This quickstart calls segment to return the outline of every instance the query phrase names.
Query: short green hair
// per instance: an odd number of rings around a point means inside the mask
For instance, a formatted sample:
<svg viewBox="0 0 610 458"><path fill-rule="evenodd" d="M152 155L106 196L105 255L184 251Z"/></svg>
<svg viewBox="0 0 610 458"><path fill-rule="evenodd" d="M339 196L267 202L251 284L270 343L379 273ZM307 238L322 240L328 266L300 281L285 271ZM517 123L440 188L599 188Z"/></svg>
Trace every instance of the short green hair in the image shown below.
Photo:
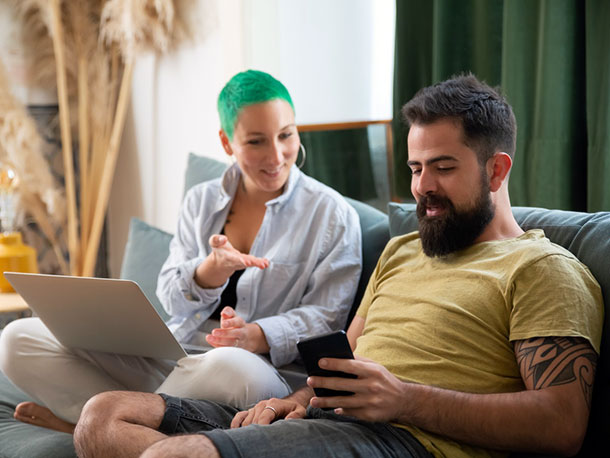
<svg viewBox="0 0 610 458"><path fill-rule="evenodd" d="M278 99L288 102L294 111L294 105L287 89L282 83L267 73L255 70L249 70L239 73L233 76L220 92L217 103L217 107L221 123L221 127L229 139L232 140L237 119L242 109L246 106Z"/></svg>

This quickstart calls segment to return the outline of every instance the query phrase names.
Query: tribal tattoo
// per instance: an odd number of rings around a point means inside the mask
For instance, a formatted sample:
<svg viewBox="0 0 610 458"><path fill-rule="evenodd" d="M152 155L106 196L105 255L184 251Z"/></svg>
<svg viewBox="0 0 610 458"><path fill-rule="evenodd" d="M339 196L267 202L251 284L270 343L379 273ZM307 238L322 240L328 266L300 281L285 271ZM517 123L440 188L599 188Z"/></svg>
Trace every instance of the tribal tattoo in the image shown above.
<svg viewBox="0 0 610 458"><path fill-rule="evenodd" d="M597 354L588 342L582 338L560 337L545 337L522 340L515 343L515 352L522 376L528 389L540 389L553 386L571 383L575 381L579 383L588 406L590 406L594 378L597 362Z"/></svg>

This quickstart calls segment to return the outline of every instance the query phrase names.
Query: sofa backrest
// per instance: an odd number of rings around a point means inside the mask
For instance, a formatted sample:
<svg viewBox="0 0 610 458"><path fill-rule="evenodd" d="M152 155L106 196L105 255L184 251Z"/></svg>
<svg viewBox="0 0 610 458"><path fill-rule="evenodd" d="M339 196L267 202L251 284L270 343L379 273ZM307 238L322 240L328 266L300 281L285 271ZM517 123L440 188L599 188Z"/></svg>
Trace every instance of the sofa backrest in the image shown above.
<svg viewBox="0 0 610 458"><path fill-rule="evenodd" d="M362 235L362 270L354 301L346 323L346 330L359 306L370 277L382 252L390 238L388 216L375 208L359 201L346 197L346 201L355 209L358 214L360 222Z"/></svg>
<svg viewBox="0 0 610 458"><path fill-rule="evenodd" d="M513 207L513 213L520 226L525 230L537 228L542 229L551 241L566 248L588 267L601 286L604 302L604 317L603 334L594 389L592 408L587 436L584 446L578 456L595 456L596 447L603 447L610 427L610 319L608 319L610 308L610 212L587 213L527 207ZM418 224L414 204L403 204L389 203L390 233L392 237L417 230Z"/></svg>

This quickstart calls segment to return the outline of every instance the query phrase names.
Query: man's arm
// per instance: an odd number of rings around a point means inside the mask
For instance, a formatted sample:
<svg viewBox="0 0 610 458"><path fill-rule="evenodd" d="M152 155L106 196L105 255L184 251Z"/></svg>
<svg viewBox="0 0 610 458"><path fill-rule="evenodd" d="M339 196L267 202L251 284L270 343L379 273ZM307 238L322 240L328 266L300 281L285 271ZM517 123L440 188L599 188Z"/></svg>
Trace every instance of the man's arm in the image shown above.
<svg viewBox="0 0 610 458"><path fill-rule="evenodd" d="M358 337L361 335L364 328L365 320L357 315L353 317L352 321L349 326L346 334L352 351L355 350Z"/></svg>
<svg viewBox="0 0 610 458"><path fill-rule="evenodd" d="M311 404L316 407L339 407L337 412L372 421L384 421L412 425L463 442L494 449L574 455L580 448L587 426L597 354L586 340L578 338L548 337L518 341L514 346L526 390L514 393L484 394L470 394L400 381L382 366L371 361L327 359L321 363L324 368L357 374L358 379L310 377L309 386L354 391L355 396L326 398L313 397Z"/></svg>

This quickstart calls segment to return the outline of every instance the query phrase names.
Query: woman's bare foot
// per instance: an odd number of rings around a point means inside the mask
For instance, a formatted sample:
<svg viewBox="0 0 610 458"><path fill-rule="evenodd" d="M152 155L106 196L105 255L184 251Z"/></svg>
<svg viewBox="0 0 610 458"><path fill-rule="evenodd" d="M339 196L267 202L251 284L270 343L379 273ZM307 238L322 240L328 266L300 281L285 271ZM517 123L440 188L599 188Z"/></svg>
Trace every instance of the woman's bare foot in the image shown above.
<svg viewBox="0 0 610 458"><path fill-rule="evenodd" d="M20 421L42 427L66 433L73 434L76 425L66 422L58 417L48 408L32 402L22 402L15 407L14 418Z"/></svg>

